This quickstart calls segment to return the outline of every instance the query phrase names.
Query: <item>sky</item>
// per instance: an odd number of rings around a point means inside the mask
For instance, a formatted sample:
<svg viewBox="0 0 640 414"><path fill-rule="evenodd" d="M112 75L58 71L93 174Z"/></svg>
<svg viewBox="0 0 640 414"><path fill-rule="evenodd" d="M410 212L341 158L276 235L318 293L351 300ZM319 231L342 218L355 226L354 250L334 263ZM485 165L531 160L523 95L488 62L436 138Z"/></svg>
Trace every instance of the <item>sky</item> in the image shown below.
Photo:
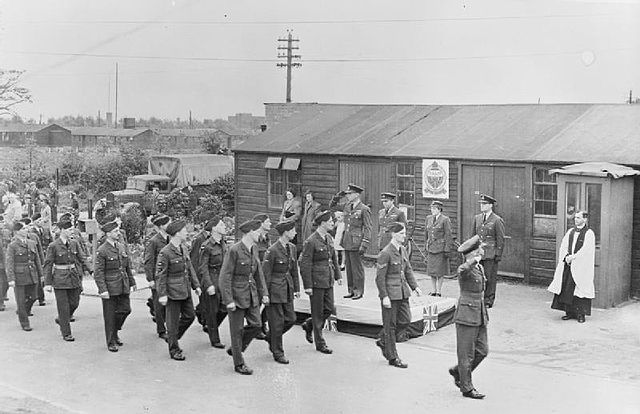
<svg viewBox="0 0 640 414"><path fill-rule="evenodd" d="M277 67L278 40L292 30L303 67L293 69L292 98L294 102L405 104L610 103L624 103L632 89L640 97L640 0L417 0L325 0L321 1L265 0L113 0L105 1L67 0L0 0L0 68L26 70L21 83L32 91L33 102L16 108L22 118L44 119L66 115L92 115L115 110L115 69L118 64L118 117L187 119L191 110L194 118L223 118L243 111L263 116L265 102L285 102L286 69Z"/></svg>

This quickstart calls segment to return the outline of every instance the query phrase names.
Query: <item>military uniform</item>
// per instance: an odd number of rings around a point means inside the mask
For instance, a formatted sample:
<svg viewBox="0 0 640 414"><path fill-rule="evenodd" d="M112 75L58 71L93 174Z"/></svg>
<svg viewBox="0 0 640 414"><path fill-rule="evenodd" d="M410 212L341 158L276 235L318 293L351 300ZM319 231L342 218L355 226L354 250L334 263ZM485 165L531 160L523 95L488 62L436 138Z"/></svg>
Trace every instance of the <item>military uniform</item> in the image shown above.
<svg viewBox="0 0 640 414"><path fill-rule="evenodd" d="M317 350L326 348L326 343L323 337L322 332L325 321L334 311L334 295L333 288L334 280L341 280L341 275L336 255L333 245L333 241L330 235L323 237L316 230L304 243L299 263L304 289L312 289L312 294L310 298L311 312L311 318L307 320L302 327L309 331L309 324L312 324L313 334Z"/></svg>
<svg viewBox="0 0 640 414"><path fill-rule="evenodd" d="M42 277L42 268L40 259L35 242L29 239L22 240L16 237L8 246L6 252L6 270L8 282L15 282L14 291L19 321L23 329L25 328L30 329L30 326L28 317L31 312L32 305L36 300L36 287Z"/></svg>
<svg viewBox="0 0 640 414"><path fill-rule="evenodd" d="M392 238L391 234L388 230L388 225L395 222L406 224L406 217L404 212L394 205L392 205L388 210L384 208L379 210L378 214L379 218L378 246L379 250L383 250L388 245Z"/></svg>
<svg viewBox="0 0 640 414"><path fill-rule="evenodd" d="M127 317L131 312L129 292L131 287L135 287L136 283L131 270L130 258L124 245L118 242L113 244L108 240L98 248L96 255L96 265L94 275L99 294L109 292L109 299L102 298L103 316L107 346L117 345L119 341L118 332L122 327Z"/></svg>
<svg viewBox="0 0 640 414"><path fill-rule="evenodd" d="M178 247L169 242L158 254L155 277L158 298L167 296L166 313L166 321L169 351L172 357L181 351L178 341L193 322L195 318L195 313L191 296L190 287L197 290L200 286L188 255L182 246Z"/></svg>
<svg viewBox="0 0 640 414"><path fill-rule="evenodd" d="M165 318L166 314L165 306L161 305L158 301L159 296L157 290L156 266L159 253L168 244L168 235L163 235L158 232L150 239L145 248L144 255L144 266L146 278L148 282L155 282L156 286L151 289L157 333L160 335L166 334Z"/></svg>
<svg viewBox="0 0 640 414"><path fill-rule="evenodd" d="M209 232L205 230L202 230L192 239L189 254L192 265L194 269L198 272L200 267L200 260L202 252L201 248L209 236ZM204 328L206 324L204 312L202 308L204 306L201 299L195 308L196 317L198 321ZM198 277L201 284L202 284L199 273Z"/></svg>
<svg viewBox="0 0 640 414"><path fill-rule="evenodd" d="M412 268L405 249L401 245L399 249L395 244L389 243L380 253L377 260L376 284L379 292L379 296L381 300L385 297L389 297L391 304L390 309L381 304L383 328L380 337L384 357L390 362L398 359L396 347L396 332L405 330L411 322L411 313L409 303L411 291L416 289L418 285L413 274Z"/></svg>
<svg viewBox="0 0 640 414"><path fill-rule="evenodd" d="M474 222L472 231L472 235L479 235L485 254L481 262L487 279L485 296L486 302L489 307L493 306L495 299L498 265L502 255L504 246L505 228L503 219L492 211L486 219L483 213L479 214L474 217Z"/></svg>
<svg viewBox="0 0 640 414"><path fill-rule="evenodd" d="M475 389L472 383L472 372L488 354L487 326L488 318L484 297L485 281L483 266L474 262L464 262L458 269L458 279L460 287L460 295L454 318L456 326L457 351L458 365L450 369L450 373L456 377L455 373L459 374L457 378L461 392L466 393Z"/></svg>
<svg viewBox="0 0 640 414"><path fill-rule="evenodd" d="M359 200L355 204L347 203L344 208L344 219L345 227L342 239L341 244L345 251L345 263L349 293L356 297L363 295L365 283L364 274L364 267L361 254L365 252L370 244L372 226L371 209Z"/></svg>
<svg viewBox="0 0 640 414"><path fill-rule="evenodd" d="M436 216L432 215L428 215L425 221L425 230L426 250L428 255L427 262L427 274L432 277L441 277L449 273L449 261L447 256L451 250L453 241L452 238L451 223L449 218L443 214L439 214Z"/></svg>
<svg viewBox="0 0 640 414"><path fill-rule="evenodd" d="M275 358L284 356L283 341L282 336L295 324L296 318L293 303L295 293L299 292L299 277L295 244L288 242L285 247L279 239L267 251L262 265L265 280L270 300L266 308L269 325L268 338L271 352Z"/></svg>
<svg viewBox="0 0 640 414"><path fill-rule="evenodd" d="M63 337L71 336L70 318L79 306L80 294L82 287L82 275L83 271L89 272L90 268L86 257L83 253L78 243L73 240L69 240L65 243L62 238L58 238L49 245L44 265L45 285L53 287L56 299L56 303L58 314L58 321Z"/></svg>
<svg viewBox="0 0 640 414"><path fill-rule="evenodd" d="M227 246L224 238L217 242L211 237L201 246L200 265L198 275L202 289L202 293L200 299L211 345L213 346L220 344L219 327L227 315L226 308L222 305L219 278L224 258L227 250ZM209 295L206 291L211 286L215 286L215 295Z"/></svg>
<svg viewBox="0 0 640 414"><path fill-rule="evenodd" d="M315 216L321 211L321 206L319 202L314 200L310 202L306 201L305 203L302 221L301 232L301 244L314 232L316 227L314 223Z"/></svg>
<svg viewBox="0 0 640 414"><path fill-rule="evenodd" d="M43 240L43 233L41 229L37 227L32 227L29 231L28 238L35 242L38 255L40 259L40 264L43 265L45 258L45 254ZM45 297L42 280L38 278L38 282L36 284L36 289L37 299L41 305L45 305Z"/></svg>
<svg viewBox="0 0 640 414"><path fill-rule="evenodd" d="M232 354L235 368L245 364L242 353L261 330L261 323L260 310L261 298L268 295L261 266L257 254L256 247L249 248L240 240L230 248L225 256L219 280L223 304L227 306L232 303L236 304L236 309L229 312L229 321L232 346ZM243 326L245 318L248 326Z"/></svg>
<svg viewBox="0 0 640 414"><path fill-rule="evenodd" d="M10 234L9 230L4 227L4 225L0 225L0 311L4 311L5 307L4 302L8 289L8 283L7 276L5 268L5 256L6 250L10 241Z"/></svg>
<svg viewBox="0 0 640 414"><path fill-rule="evenodd" d="M264 261L264 256L267 250L271 244L272 244L268 233L265 233L261 235L260 236L257 243L256 242L256 247L258 255L260 262Z"/></svg>

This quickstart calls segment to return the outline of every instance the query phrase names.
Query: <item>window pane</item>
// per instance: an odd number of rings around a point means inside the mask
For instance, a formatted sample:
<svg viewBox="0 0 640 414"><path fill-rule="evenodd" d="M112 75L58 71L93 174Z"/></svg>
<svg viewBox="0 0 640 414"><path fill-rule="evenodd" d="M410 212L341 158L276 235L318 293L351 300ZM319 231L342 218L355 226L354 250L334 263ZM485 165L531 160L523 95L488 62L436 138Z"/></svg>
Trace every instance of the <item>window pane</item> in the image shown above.
<svg viewBox="0 0 640 414"><path fill-rule="evenodd" d="M601 184L586 184L587 208L589 227L594 231L596 239L596 243L599 243L600 239L601 219Z"/></svg>
<svg viewBox="0 0 640 414"><path fill-rule="evenodd" d="M580 183L572 183L568 182L570 183L566 183L566 218L567 219L566 226L566 230L574 226L574 217L575 213L579 210L579 202L581 194L580 187Z"/></svg>
<svg viewBox="0 0 640 414"><path fill-rule="evenodd" d="M542 169L536 168L534 170L534 182L542 182L543 180L544 172Z"/></svg>
<svg viewBox="0 0 640 414"><path fill-rule="evenodd" d="M284 172L281 170L268 170L269 181L268 184L268 207L279 208L277 207L282 207L283 202L284 186Z"/></svg>

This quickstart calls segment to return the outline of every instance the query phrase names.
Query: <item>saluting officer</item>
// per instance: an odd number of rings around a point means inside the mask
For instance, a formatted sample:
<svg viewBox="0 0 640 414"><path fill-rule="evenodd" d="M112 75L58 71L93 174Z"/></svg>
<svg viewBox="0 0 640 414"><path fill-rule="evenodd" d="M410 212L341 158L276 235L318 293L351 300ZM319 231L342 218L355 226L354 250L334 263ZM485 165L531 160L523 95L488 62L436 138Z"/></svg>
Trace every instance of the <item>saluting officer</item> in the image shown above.
<svg viewBox="0 0 640 414"><path fill-rule="evenodd" d="M170 222L170 218L165 215L161 214L156 216L151 220L155 227L157 232L148 242L145 248L144 255L144 266L146 278L152 293L152 297L154 309L154 315L157 333L160 338L166 340L167 336L165 322L166 311L164 306L158 302L158 294L156 284L157 279L156 274L156 268L158 256L160 252L169 242L169 236L166 231L167 227Z"/></svg>
<svg viewBox="0 0 640 414"><path fill-rule="evenodd" d="M488 315L485 305L484 296L486 280L481 262L484 252L479 236L475 235L460 246L457 251L465 255L465 262L458 267L458 279L460 287L460 295L454 316L456 326L457 353L458 365L449 369L449 374L453 376L455 385L458 386L464 397L475 399L481 399L486 397L475 389L472 380L472 372L488 354L488 346L487 331Z"/></svg>
<svg viewBox="0 0 640 414"><path fill-rule="evenodd" d="M484 255L481 263L483 267L487 279L487 283L485 295L486 305L489 309L493 306L495 299L498 265L501 259L504 247L505 231L505 225L503 219L493 212L493 208L497 201L492 197L482 193L479 200L481 213L475 216L472 231L472 235L478 235L484 248Z"/></svg>
<svg viewBox="0 0 640 414"><path fill-rule="evenodd" d="M170 356L173 360L183 361L185 358L178 342L195 319L195 313L191 295L190 288L193 288L199 297L202 292L195 271L192 267L188 253L182 245L186 240L187 235L186 224L185 220L178 220L169 224L166 230L170 238L170 242L159 253L157 263L156 277L158 300L160 304L166 307L166 314L167 338Z"/></svg>
<svg viewBox="0 0 640 414"><path fill-rule="evenodd" d="M238 373L244 375L250 375L254 372L246 365L242 354L261 329L260 306L261 302L267 306L269 299L262 270L255 245L261 232L261 222L257 220L250 220L241 224L238 228L244 233L240 241L230 247L225 256L220 276L220 285L223 302L228 310L231 341L231 348L227 349L227 353L233 356L234 369ZM246 318L247 325L243 326Z"/></svg>
<svg viewBox="0 0 640 414"><path fill-rule="evenodd" d="M296 249L295 245L290 242L296 236L295 221L286 221L277 224L275 227L280 237L266 252L263 263L264 276L269 295L269 305L265 306L269 324L268 342L275 361L282 364L288 364L289 360L285 356L283 346L283 335L295 324L296 318L293 303L294 297L299 297L299 278Z"/></svg>
<svg viewBox="0 0 640 414"><path fill-rule="evenodd" d="M311 315L301 326L305 330L307 341L311 343L315 340L316 351L329 355L333 352L326 344L322 332L326 319L334 312L334 299L333 284L335 279L341 285L342 281L336 254L333 245L333 240L328 232L333 229L334 223L330 211L322 211L316 217L314 221L317 227L316 231L304 242L299 264L305 293L310 297Z"/></svg>
<svg viewBox="0 0 640 414"><path fill-rule="evenodd" d="M376 345L382 349L383 356L388 360L389 365L401 368L407 368L408 364L404 363L398 356L396 346L396 331L402 331L408 327L411 321L411 313L409 302L412 290L420 297L421 291L415 279L409 259L403 246L406 236L406 229L403 223L392 223L387 227L392 236L391 242L380 252L377 261L377 268L376 283L381 301L383 327L380 339L376 341Z"/></svg>
<svg viewBox="0 0 640 414"><path fill-rule="evenodd" d="M20 323L23 330L28 331L32 330L30 325L28 316L30 315L32 306L37 297L36 286L42 277L41 264L40 257L37 251L36 243L27 237L28 230L24 223L19 222L15 222L13 227L15 234L13 241L8 246L6 252L6 271L9 286L14 288L15 300L16 300L18 317Z"/></svg>
<svg viewBox="0 0 640 414"><path fill-rule="evenodd" d="M70 238L73 229L71 221L66 220L58 223L60 237L49 245L44 265L45 285L45 290L49 292L54 290L58 315L56 322L60 327L61 333L65 341L74 341L71 331L70 323L73 314L79 305L80 295L82 287L82 272L90 272L89 264L78 243Z"/></svg>
<svg viewBox="0 0 640 414"><path fill-rule="evenodd" d="M122 327L127 317L131 312L129 293L136 290L136 283L131 270L130 258L124 245L118 241L120 236L119 227L116 222L110 222L103 225L101 229L106 234L106 240L98 249L96 255L96 265L94 275L95 282L98 288L98 292L102 300L103 314L107 347L110 352L118 352L118 347L123 345L119 337L118 332Z"/></svg>
<svg viewBox="0 0 640 414"><path fill-rule="evenodd" d="M335 206L342 195L345 195L347 201L344 205L344 215L345 229L340 243L345 252L347 280L349 292L345 297L355 300L361 299L364 293L365 281L364 266L362 260L362 256L367 250L371 241L372 223L370 208L361 201L361 193L365 190L361 187L354 184L348 184L347 190L339 193L332 199L330 207Z"/></svg>
<svg viewBox="0 0 640 414"><path fill-rule="evenodd" d="M227 249L226 241L224 240L227 230L225 223L220 217L216 216L207 222L206 227L210 232L210 236L202 245L200 249L200 267L198 270L198 277L203 291L200 297L200 302L211 346L222 349L225 347L220 341L219 326L227 315L226 307L222 306L221 301L219 278L220 272Z"/></svg>
<svg viewBox="0 0 640 414"><path fill-rule="evenodd" d="M393 223L401 223L406 224L406 217L404 212L394 205L394 202L396 195L392 193L386 192L381 194L381 200L383 208L379 210L379 221L378 244L379 250L383 250L393 238L388 226Z"/></svg>

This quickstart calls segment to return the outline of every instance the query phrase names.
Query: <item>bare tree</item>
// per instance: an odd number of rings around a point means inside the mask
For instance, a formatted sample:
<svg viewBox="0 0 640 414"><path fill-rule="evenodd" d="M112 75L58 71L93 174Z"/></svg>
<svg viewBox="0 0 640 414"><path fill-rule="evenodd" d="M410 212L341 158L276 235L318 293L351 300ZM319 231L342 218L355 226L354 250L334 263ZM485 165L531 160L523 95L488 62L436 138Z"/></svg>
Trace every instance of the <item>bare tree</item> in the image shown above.
<svg viewBox="0 0 640 414"><path fill-rule="evenodd" d="M19 85L20 78L24 72L19 70L10 70L0 69L0 116L7 115L15 115L13 108L16 105L26 102L32 102L32 97L30 91L26 88Z"/></svg>

